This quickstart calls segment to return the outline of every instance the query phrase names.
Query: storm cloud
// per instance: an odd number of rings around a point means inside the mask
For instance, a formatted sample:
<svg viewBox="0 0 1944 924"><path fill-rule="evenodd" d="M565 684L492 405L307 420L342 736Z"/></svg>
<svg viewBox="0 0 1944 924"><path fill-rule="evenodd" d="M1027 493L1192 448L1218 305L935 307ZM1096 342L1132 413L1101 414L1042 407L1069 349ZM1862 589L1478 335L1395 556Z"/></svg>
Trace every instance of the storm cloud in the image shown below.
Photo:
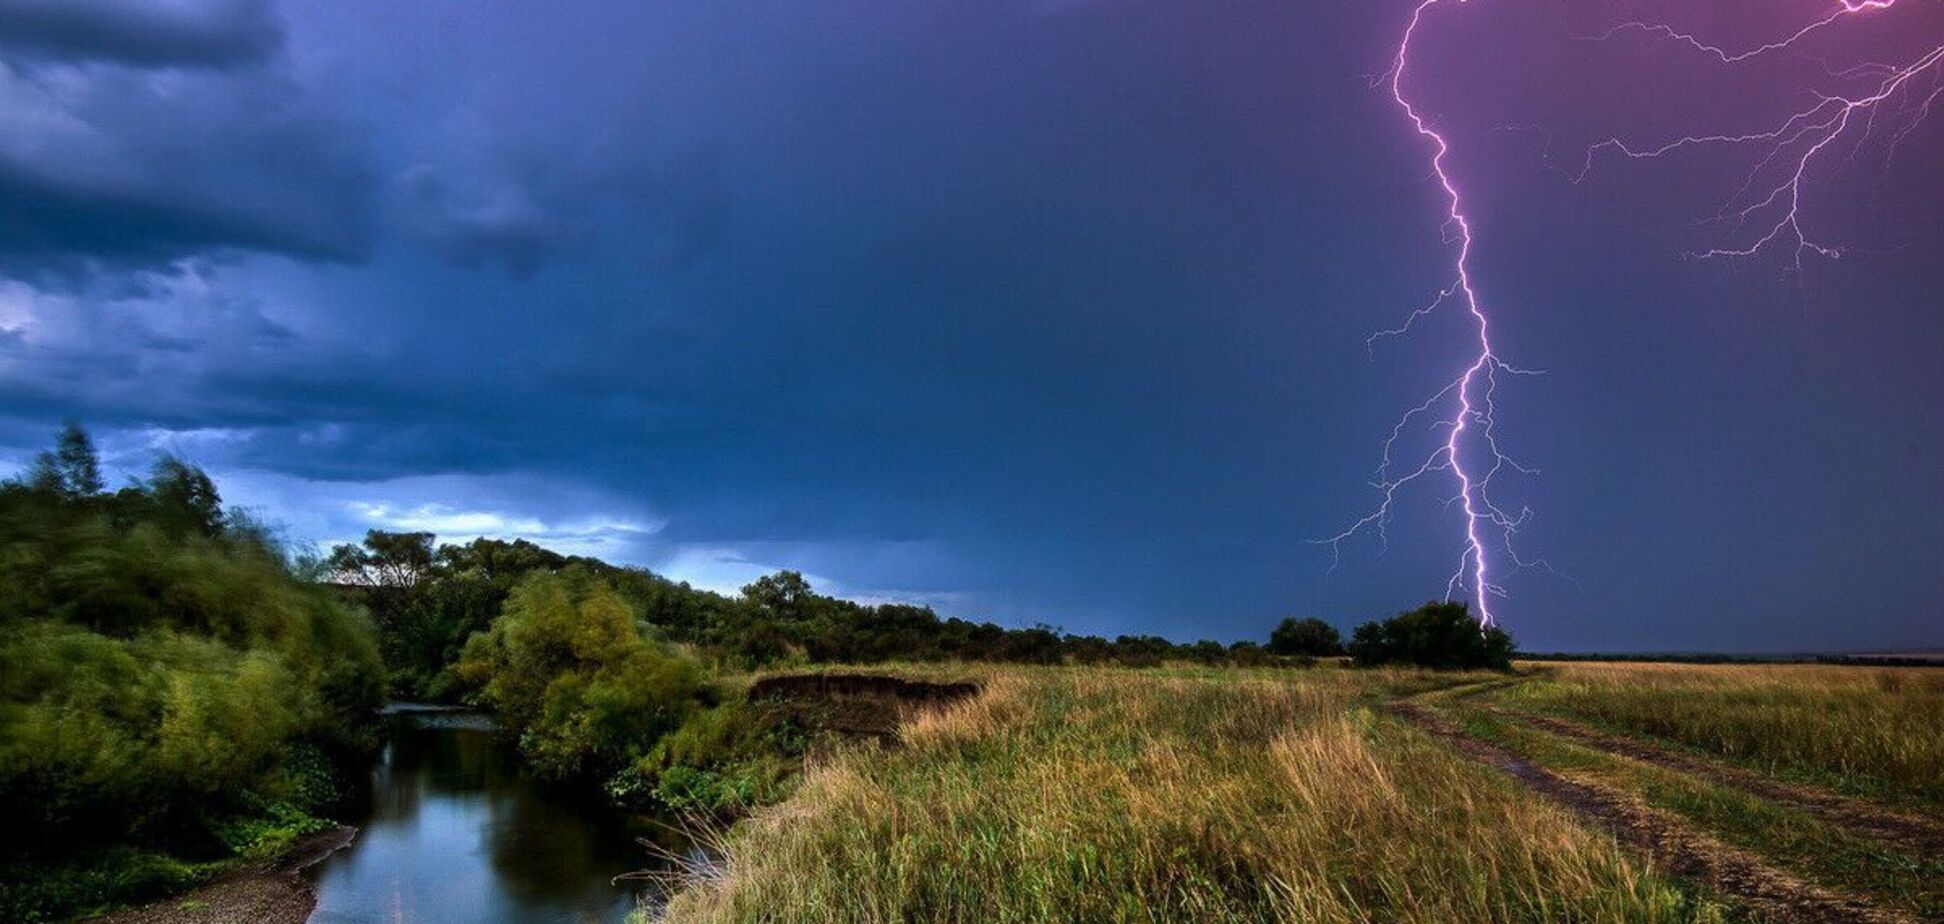
<svg viewBox="0 0 1944 924"><path fill-rule="evenodd" d="M209 465L230 493L307 542L351 539L367 528L433 527L453 537L521 534L727 588L768 568L797 567L838 592L935 603L958 615L1190 638L1260 637L1282 614L1318 614L1346 624L1440 594L1456 551L1443 497L1417 497L1385 548L1356 546L1336 570L1314 540L1359 515L1390 423L1452 369L1449 317L1367 353L1363 341L1436 293L1447 252L1422 146L1368 77L1386 67L1406 7L1088 3L551 4L544 8L363 1L323 5L220 3L158 7L173 26L142 31L120 4L0 4L0 75L0 452L24 460L65 416L92 424L125 472L165 449ZM1944 488L1917 477L1944 456L1932 355L1944 339L1935 233L1911 218L1939 196L1934 176L1894 165L1873 210L1903 217L1898 245L1800 281L1677 259L1713 175L1622 171L1573 187L1547 167L1546 135L1503 127L1544 121L1562 148L1601 125L1573 121L1581 100L1614 97L1591 66L1534 86L1579 28L1542 2L1494 5L1505 44L1483 57L1463 23L1432 34L1426 67L1478 204L1477 274L1498 307L1507 355L1550 373L1501 390L1505 443L1544 471L1506 501L1535 508L1526 539L1562 572L1509 575L1505 620L1528 647L1830 647L1919 643L1944 540ZM1941 142L1922 132L1905 140L1907 165ZM1798 617L1842 610L1844 626Z"/></svg>
<svg viewBox="0 0 1944 924"><path fill-rule="evenodd" d="M259 63L281 50L284 39L283 23L269 0L13 0L0 0L0 50L29 59L64 61L110 61L146 67L230 68Z"/></svg>

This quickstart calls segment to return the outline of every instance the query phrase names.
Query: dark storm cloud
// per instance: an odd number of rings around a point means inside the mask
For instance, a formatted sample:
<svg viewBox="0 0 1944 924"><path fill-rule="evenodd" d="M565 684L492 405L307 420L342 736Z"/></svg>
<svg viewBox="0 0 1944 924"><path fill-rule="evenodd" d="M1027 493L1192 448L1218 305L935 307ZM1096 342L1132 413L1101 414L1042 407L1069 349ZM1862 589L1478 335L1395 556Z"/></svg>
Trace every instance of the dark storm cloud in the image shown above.
<svg viewBox="0 0 1944 924"><path fill-rule="evenodd" d="M449 264L472 270L495 263L515 279L531 276L546 259L575 239L586 239L586 229L566 215L537 203L525 189L509 183L464 202L433 169L423 167L408 172L401 180L399 202L408 212L412 229L434 253Z"/></svg>
<svg viewBox="0 0 1944 924"><path fill-rule="evenodd" d="M619 257L659 267L678 266L703 254L719 239L728 218L728 200L713 156L699 152L645 156L642 148L609 142L600 149L561 150L555 146L522 147L515 141L497 139L442 153L435 161L417 163L399 175L390 198L399 226L448 265L467 269L498 268L514 279L527 279L550 260L598 246L611 246Z"/></svg>
<svg viewBox="0 0 1944 924"><path fill-rule="evenodd" d="M136 177L108 178L61 176L57 164L33 165L0 158L0 208L8 213L0 228L0 268L26 277L73 276L86 266L156 265L215 249L252 249L319 259L354 259L365 253L368 218L360 201L368 190L367 178L354 168L327 175L267 177L263 186L248 186L216 165L202 189L155 184ZM305 143L301 128L298 137L254 139L276 145ZM311 135L327 153L333 139L320 133Z"/></svg>
<svg viewBox="0 0 1944 924"><path fill-rule="evenodd" d="M356 1L287 7L287 49L246 67L163 74L111 62L10 71L2 132L0 258L18 279L69 262L124 264L83 286L0 284L0 434L21 458L60 416L82 416L124 446L180 445L311 536L342 538L374 524L498 524L736 583L767 567L796 567L860 593L950 602L953 612L1096 631L1255 638L1292 610L1350 621L1440 593L1455 553L1453 523L1437 490L1412 498L1386 552L1357 546L1334 575L1312 539L1359 515L1389 423L1451 369L1462 317L1441 314L1367 358L1362 342L1437 292L1448 253L1422 145L1362 77L1386 65L1403 6L1155 3L554 4L539 8ZM1505 501L1533 503L1528 546L1576 579L1512 574L1506 620L1535 648L1831 646L1846 631L1804 614L1844 609L1873 641L1910 643L1944 543L1944 489L1912 476L1944 448L1925 345L1938 343L1935 264L1875 258L1829 284L1844 310L1792 312L1767 273L1716 274L1673 257L1702 191L1667 180L1570 187L1545 168L1532 136L1496 126L1586 112L1561 79L1532 83L1571 42L1492 21L1473 3L1426 33L1426 65L1482 230L1476 261L1508 355L1553 374L1502 383L1502 437L1546 475ZM1545 3L1507 1L1486 12L1556 25ZM1521 58L1498 34L1542 50Z"/></svg>
<svg viewBox="0 0 1944 924"><path fill-rule="evenodd" d="M202 253L243 250L281 253L305 259L348 260L363 257L370 245L375 174L357 125L292 80L273 71L161 73L118 67L27 68L0 62L0 125L0 215L0 270L17 278L77 280L94 270L154 267Z"/></svg>
<svg viewBox="0 0 1944 924"><path fill-rule="evenodd" d="M257 63L279 51L284 41L284 28L269 0L198 0L157 3L152 0L0 0L0 49L19 57L69 61L112 61L146 67L192 67L225 68Z"/></svg>

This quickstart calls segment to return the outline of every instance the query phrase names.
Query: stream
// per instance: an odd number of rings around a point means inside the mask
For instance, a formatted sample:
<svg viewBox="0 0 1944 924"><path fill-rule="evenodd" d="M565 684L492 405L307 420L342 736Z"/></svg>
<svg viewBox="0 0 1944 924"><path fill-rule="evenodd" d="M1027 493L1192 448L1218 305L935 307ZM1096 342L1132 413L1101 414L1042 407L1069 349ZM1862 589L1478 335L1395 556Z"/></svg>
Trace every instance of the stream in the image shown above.
<svg viewBox="0 0 1944 924"><path fill-rule="evenodd" d="M628 820L601 802L550 788L531 778L489 716L478 713L405 707L387 710L388 740L373 765L363 811L355 797L346 821L360 829L352 843L307 871L318 896L310 924L379 924L385 922L608 924L624 921L639 903L655 904L660 893L647 882L614 878L655 864L636 838L655 834L666 844L668 831Z"/></svg>

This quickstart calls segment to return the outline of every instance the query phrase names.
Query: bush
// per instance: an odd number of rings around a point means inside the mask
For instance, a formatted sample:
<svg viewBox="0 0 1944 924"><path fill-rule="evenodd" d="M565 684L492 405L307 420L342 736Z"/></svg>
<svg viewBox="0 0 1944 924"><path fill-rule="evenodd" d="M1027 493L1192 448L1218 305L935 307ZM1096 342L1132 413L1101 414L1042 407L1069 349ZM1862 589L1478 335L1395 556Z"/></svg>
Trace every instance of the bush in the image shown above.
<svg viewBox="0 0 1944 924"><path fill-rule="evenodd" d="M1498 627L1481 628L1462 601L1435 601L1382 621L1367 622L1357 628L1347 650L1359 665L1405 664L1442 669L1486 669L1509 670L1515 646L1510 636Z"/></svg>

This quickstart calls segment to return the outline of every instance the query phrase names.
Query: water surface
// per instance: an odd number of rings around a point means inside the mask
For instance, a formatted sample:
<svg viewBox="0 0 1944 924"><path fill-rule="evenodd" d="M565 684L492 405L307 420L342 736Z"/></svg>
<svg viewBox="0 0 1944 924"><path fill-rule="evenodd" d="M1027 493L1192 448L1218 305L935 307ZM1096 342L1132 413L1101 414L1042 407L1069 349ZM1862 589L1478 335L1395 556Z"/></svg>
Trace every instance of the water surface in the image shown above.
<svg viewBox="0 0 1944 924"><path fill-rule="evenodd" d="M636 905L642 885L613 878L649 865L650 860L626 822L610 808L540 785L528 777L488 717L475 713L404 710L389 714L390 738L372 768L368 809L347 819L361 829L353 843L310 870L319 899L311 924L373 924L397 922L548 924L621 922Z"/></svg>

